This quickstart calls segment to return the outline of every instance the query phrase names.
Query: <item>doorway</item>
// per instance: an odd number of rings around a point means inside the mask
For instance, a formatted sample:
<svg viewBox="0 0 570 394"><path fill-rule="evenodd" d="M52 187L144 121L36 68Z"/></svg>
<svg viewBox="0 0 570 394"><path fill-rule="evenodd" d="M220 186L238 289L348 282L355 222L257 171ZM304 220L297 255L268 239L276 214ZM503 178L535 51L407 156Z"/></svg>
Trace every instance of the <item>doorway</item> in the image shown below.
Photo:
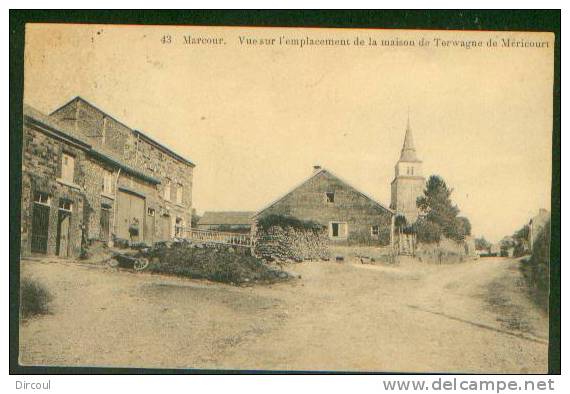
<svg viewBox="0 0 570 394"><path fill-rule="evenodd" d="M45 201L38 195L43 195L43 193L38 193L33 204L31 240L31 253L40 253L45 254L47 253L49 218L50 211L49 200L46 194Z"/></svg>
<svg viewBox="0 0 570 394"><path fill-rule="evenodd" d="M147 217L145 221L145 243L149 245L153 245L155 241L155 209L153 208L147 208Z"/></svg>
<svg viewBox="0 0 570 394"><path fill-rule="evenodd" d="M102 205L101 209L100 220L100 237L103 242L108 242L110 237L110 216L111 208L110 206Z"/></svg>
<svg viewBox="0 0 570 394"><path fill-rule="evenodd" d="M118 237L136 243L141 242L144 238L144 228L145 198L130 191L121 189L118 192L116 219L117 223L117 233Z"/></svg>
<svg viewBox="0 0 570 394"><path fill-rule="evenodd" d="M72 208L72 202L65 200L60 200L58 215L57 240L56 245L57 247L56 254L61 257L69 257L70 232L70 227Z"/></svg>

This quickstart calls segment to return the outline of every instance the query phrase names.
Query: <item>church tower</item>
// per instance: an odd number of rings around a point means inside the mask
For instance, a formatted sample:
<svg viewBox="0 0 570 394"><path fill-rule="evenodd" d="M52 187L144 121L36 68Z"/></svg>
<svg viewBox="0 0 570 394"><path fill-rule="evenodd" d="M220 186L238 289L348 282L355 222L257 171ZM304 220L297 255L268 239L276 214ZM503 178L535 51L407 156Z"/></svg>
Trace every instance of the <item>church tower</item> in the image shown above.
<svg viewBox="0 0 570 394"><path fill-rule="evenodd" d="M425 179L422 173L422 162L418 159L414 145L412 131L410 127L409 115L406 130L404 142L399 159L395 166L395 177L391 184L391 203L390 208L405 216L407 223L411 224L416 221L419 213L416 203L416 199L423 194L423 190L425 185Z"/></svg>

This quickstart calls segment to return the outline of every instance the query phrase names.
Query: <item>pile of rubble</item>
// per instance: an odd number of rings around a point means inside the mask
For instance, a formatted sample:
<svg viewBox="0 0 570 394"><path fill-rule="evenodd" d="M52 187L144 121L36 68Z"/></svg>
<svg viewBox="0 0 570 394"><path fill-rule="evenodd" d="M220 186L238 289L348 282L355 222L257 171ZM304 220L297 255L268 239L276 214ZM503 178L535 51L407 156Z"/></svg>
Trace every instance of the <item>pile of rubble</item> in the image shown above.
<svg viewBox="0 0 570 394"><path fill-rule="evenodd" d="M272 226L266 230L260 228L256 231L254 252L256 256L269 261L290 261L299 262L309 260L328 260L330 257L329 242L326 230L315 229Z"/></svg>

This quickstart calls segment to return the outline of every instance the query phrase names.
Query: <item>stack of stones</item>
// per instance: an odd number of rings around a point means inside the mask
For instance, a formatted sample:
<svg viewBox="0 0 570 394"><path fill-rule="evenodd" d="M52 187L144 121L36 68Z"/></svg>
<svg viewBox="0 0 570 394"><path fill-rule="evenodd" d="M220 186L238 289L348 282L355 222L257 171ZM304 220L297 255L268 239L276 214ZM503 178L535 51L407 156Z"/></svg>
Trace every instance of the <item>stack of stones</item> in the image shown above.
<svg viewBox="0 0 570 394"><path fill-rule="evenodd" d="M266 230L260 229L257 230L255 240L255 255L266 260L273 261L293 261L298 262L310 260L328 260L330 256L329 244L326 230L308 229L288 227L272 226Z"/></svg>

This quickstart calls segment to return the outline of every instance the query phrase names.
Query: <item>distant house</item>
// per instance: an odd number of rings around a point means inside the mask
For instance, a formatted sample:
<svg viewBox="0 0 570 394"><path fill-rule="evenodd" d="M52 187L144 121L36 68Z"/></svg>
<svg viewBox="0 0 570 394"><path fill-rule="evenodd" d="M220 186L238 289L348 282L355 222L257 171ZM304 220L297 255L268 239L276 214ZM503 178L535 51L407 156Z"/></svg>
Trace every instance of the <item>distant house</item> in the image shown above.
<svg viewBox="0 0 570 394"><path fill-rule="evenodd" d="M391 224L395 212L358 190L331 172L319 166L315 166L313 173L310 177L284 195L256 213L253 219L258 219L268 215L281 215L318 223L327 229L330 240L335 243L346 245L386 245L390 244Z"/></svg>
<svg viewBox="0 0 570 394"><path fill-rule="evenodd" d="M530 249L532 252L533 245L535 240L538 235L544 228L548 222L550 218L550 214L548 210L542 208L537 215L532 218L529 222L529 227L528 240Z"/></svg>
<svg viewBox="0 0 570 394"><path fill-rule="evenodd" d="M197 229L238 232L251 232L252 217L256 212L238 211L206 211L197 224Z"/></svg>

